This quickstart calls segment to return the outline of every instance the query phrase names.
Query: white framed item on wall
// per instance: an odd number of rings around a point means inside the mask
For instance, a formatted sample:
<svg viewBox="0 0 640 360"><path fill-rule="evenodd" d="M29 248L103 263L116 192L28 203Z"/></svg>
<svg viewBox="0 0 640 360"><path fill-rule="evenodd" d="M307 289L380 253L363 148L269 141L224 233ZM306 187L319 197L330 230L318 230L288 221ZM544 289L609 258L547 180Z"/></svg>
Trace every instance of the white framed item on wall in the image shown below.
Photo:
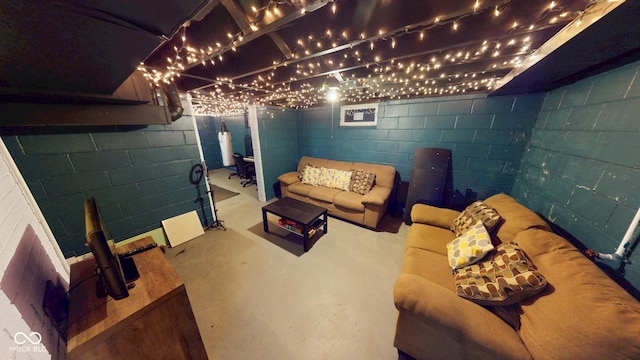
<svg viewBox="0 0 640 360"><path fill-rule="evenodd" d="M378 110L378 103L372 103L368 104L348 105L341 106L340 121L340 126L366 126L373 127L377 126Z"/></svg>

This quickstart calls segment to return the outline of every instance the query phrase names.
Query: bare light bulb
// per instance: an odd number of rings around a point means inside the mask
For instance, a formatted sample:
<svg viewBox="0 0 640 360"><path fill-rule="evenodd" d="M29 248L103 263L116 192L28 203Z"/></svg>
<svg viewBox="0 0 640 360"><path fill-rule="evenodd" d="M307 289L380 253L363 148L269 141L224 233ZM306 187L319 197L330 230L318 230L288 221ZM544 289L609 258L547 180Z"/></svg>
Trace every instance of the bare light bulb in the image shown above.
<svg viewBox="0 0 640 360"><path fill-rule="evenodd" d="M326 96L326 100L332 103L336 102L338 99L339 92L337 87L330 87L327 91Z"/></svg>

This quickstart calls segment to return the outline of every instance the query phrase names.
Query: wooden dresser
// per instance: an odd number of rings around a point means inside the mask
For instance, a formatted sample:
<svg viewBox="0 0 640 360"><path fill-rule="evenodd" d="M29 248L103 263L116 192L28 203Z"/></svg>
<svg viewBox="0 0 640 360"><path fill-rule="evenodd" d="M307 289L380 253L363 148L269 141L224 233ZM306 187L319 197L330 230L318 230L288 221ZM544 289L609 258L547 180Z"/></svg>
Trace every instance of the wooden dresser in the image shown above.
<svg viewBox="0 0 640 360"><path fill-rule="evenodd" d="M96 297L96 283L98 278L94 275L95 261L91 258L72 265L69 301L69 325L67 333L67 359L208 359L190 304L183 281L158 247L132 256L141 276L135 283L135 287L129 290L129 297L121 300L115 300L109 296L100 299ZM148 237L117 248L120 253L151 243L152 238Z"/></svg>

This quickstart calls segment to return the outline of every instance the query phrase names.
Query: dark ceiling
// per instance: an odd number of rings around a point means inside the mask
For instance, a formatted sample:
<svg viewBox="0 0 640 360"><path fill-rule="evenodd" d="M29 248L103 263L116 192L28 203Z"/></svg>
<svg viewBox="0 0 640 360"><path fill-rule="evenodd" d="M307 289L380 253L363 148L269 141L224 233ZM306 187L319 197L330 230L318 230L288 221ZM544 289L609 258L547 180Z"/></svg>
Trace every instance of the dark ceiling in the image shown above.
<svg viewBox="0 0 640 360"><path fill-rule="evenodd" d="M544 44L551 41L544 51L551 53L567 41L553 42L562 31L576 35L592 22L624 2L577 0L552 1L544 0L496 1L454 0L446 1L338 0L331 2L319 1L215 0L211 11L200 21L194 21L144 62L147 70L158 80L164 77L176 81L180 89L191 93L195 101L214 113L234 110L229 105L255 103L289 107L307 107L325 103L325 90L334 83L333 74L339 74L340 104L405 98L493 92L500 87L500 93L528 92L548 90L550 84L557 86L583 70L612 57L610 52L603 61L601 51L590 60L576 55L576 49L569 45L560 63L549 57L533 76L519 74L517 88L501 82ZM633 21L617 23L616 28L632 27L627 32L638 33L637 23ZM611 29L606 29L598 39L606 41ZM638 48L637 40L631 40L628 47ZM563 67L556 75L553 66ZM628 17L633 13L621 11ZM610 43L598 45L612 47Z"/></svg>
<svg viewBox="0 0 640 360"><path fill-rule="evenodd" d="M298 108L325 104L327 88L339 87L341 104L419 97L454 95L468 93L505 94L545 91L640 58L639 1L583 0L451 0L447 1L353 0L146 0L132 3L124 0L103 1L62 0L46 2L31 0L0 0L0 101L32 101L35 94L41 98L49 92L110 95L137 67L155 82L175 82L180 90L191 93L198 111L217 114L243 110L251 103Z"/></svg>

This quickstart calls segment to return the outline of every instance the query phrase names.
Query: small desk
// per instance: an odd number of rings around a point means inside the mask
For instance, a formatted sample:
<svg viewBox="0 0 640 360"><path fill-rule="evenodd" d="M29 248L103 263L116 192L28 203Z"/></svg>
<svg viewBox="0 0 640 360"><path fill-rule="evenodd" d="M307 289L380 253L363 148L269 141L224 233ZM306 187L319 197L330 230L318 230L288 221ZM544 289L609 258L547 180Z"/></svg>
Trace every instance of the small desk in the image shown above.
<svg viewBox="0 0 640 360"><path fill-rule="evenodd" d="M322 207L306 203L289 197L285 197L262 207L263 227L265 232L269 232L268 227L267 212L276 215L303 225L302 232L298 232L283 226L280 227L290 232L303 237L303 248L306 253L308 249L309 231L312 229L316 230L322 227L324 235L328 232L327 223L327 209Z"/></svg>
<svg viewBox="0 0 640 360"><path fill-rule="evenodd" d="M183 282L159 247L132 256L141 276L135 283L135 287L129 290L129 297L119 300L115 300L109 296L97 299L95 291L97 277L93 276L96 261L92 258L71 265L71 279L69 301L69 325L67 333L67 359L206 359L207 355L197 326ZM150 236L117 248L120 253L154 242Z"/></svg>

